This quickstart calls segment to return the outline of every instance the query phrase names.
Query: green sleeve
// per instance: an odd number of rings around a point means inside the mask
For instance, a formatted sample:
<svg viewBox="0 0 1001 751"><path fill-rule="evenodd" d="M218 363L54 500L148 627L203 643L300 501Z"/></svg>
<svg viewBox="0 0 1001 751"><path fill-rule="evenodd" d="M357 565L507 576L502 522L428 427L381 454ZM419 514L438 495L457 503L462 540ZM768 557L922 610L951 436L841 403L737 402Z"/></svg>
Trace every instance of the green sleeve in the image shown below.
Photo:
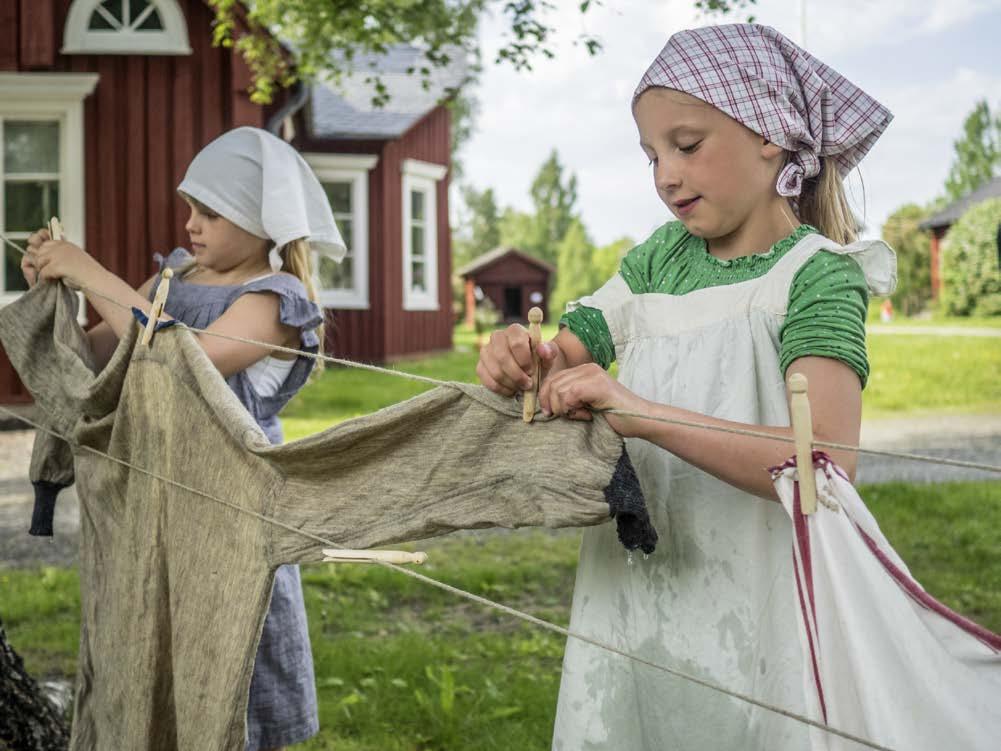
<svg viewBox="0 0 1001 751"><path fill-rule="evenodd" d="M852 258L821 250L796 273L791 287L787 317L780 331L780 364L783 374L795 359L806 356L821 356L839 360L856 371L864 389L869 373L865 339L865 320L868 302L868 291L863 271Z"/></svg>
<svg viewBox="0 0 1001 751"><path fill-rule="evenodd" d="M577 337L590 353L595 363L607 370L615 359L615 351L612 337L602 312L595 308L580 306L573 311L565 314L559 322L561 328L565 326Z"/></svg>
<svg viewBox="0 0 1001 751"><path fill-rule="evenodd" d="M665 267L672 256L688 236L682 223L674 221L661 226L647 239L630 250L622 260L619 273L634 294L640 294L655 291L662 282ZM616 358L613 340L602 312L594 308L581 306L560 319L560 326L569 328L587 348L595 362L606 370Z"/></svg>

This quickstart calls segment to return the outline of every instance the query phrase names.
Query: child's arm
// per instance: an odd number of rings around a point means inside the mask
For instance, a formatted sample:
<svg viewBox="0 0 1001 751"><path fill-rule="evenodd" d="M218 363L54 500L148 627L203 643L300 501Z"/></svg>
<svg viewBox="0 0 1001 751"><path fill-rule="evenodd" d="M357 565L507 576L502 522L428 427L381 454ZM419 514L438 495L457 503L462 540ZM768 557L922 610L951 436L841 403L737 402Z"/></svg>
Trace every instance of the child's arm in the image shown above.
<svg viewBox="0 0 1001 751"><path fill-rule="evenodd" d="M137 292L77 246L70 243L44 240L37 245L33 262L40 279L67 279L86 289L85 295L105 322L95 328L94 338L103 349L111 344L109 332L118 340L133 326L135 320L131 311L104 298L110 298L126 306L148 310L150 304L143 290L148 294L148 283ZM275 294L255 293L243 295L206 330L284 346L293 340L297 330L279 322L279 299ZM268 355L268 350L259 346L199 334L199 340L210 359L226 378ZM108 357L115 348L110 346Z"/></svg>
<svg viewBox="0 0 1001 751"><path fill-rule="evenodd" d="M529 336L526 328L515 323L504 330L492 333L488 344L481 350L476 372L483 385L492 391L507 396L532 388L532 360ZM542 380L566 369L593 362L590 352L569 329L564 328L551 341L541 343L538 348L542 371Z"/></svg>
<svg viewBox="0 0 1001 751"><path fill-rule="evenodd" d="M21 266L26 280L32 288L39 280L66 278L80 286L88 288L85 294L103 320L86 332L97 365L102 368L110 359L122 334L133 319L131 313L88 291L97 286L101 292L124 303L147 309L149 305L148 294L155 277L150 278L136 290L106 270L95 260L80 248L70 243L50 243L48 230L43 229L28 238L28 253L24 256ZM113 297L124 293L125 299Z"/></svg>
<svg viewBox="0 0 1001 751"><path fill-rule="evenodd" d="M280 320L280 298L275 292L250 292L241 295L228 309L207 328L207 332L250 339L269 344L300 349L298 328L283 324ZM197 338L209 358L225 378L240 372L270 354L270 350L261 346L199 333Z"/></svg>
<svg viewBox="0 0 1001 751"><path fill-rule="evenodd" d="M766 499L778 500L767 469L785 461L793 452L792 443L609 414L606 419L622 436L642 438L658 445L697 467L745 491ZM574 419L591 419L587 409L619 409L655 417L701 423L712 426L745 429L791 438L793 429L731 422L645 400L627 389L594 364L563 371L546 382L540 390L542 410L566 415ZM786 377L798 372L807 376L815 440L858 445L861 419L861 385L856 371L838 360L813 356L796 359L787 370ZM857 457L855 452L826 450L854 481Z"/></svg>

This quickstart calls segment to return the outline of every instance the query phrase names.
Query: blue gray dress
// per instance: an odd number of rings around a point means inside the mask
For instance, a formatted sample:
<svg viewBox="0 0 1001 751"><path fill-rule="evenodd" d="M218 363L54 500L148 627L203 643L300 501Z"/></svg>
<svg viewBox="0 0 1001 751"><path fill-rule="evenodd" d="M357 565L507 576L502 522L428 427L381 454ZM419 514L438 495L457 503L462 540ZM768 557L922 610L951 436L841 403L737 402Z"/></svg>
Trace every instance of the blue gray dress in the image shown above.
<svg viewBox="0 0 1001 751"><path fill-rule="evenodd" d="M318 715L313 664L298 566L282 566L277 571L269 610L264 625L251 684L248 709L247 750L276 748L302 741L318 732ZM271 292L279 297L281 322L301 330L300 349L316 353L319 343L316 328L322 321L322 313L316 304L309 300L304 286L298 279L287 274L274 274L240 285L211 286L187 283L178 274L172 279L165 312L185 324L199 328L207 328L244 293ZM259 396L244 371L228 378L227 383L263 430L273 444L283 442L282 428L276 415L306 382L314 363L309 358L299 357L277 393L271 396ZM154 257L160 265L177 269L192 261L192 255L178 247L165 259L158 253ZM151 289L151 295L159 281L159 274Z"/></svg>

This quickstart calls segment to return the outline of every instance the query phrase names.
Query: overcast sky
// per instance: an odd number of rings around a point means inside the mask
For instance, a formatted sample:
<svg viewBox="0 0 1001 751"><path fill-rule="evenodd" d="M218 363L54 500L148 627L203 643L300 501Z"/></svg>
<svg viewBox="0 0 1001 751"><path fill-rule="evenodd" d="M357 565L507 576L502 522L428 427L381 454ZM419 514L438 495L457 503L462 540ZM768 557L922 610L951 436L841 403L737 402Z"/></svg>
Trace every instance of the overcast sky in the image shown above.
<svg viewBox="0 0 1001 751"><path fill-rule="evenodd" d="M509 65L494 65L491 60L507 29L501 19L487 20L481 31L486 66L476 92L481 108L474 135L462 153L467 183L494 188L501 205L528 210L530 181L552 148L556 148L564 165L578 175L578 208L595 242L603 245L625 235L638 241L670 217L653 188L650 169L640 149L629 107L631 94L643 72L674 31L711 22L696 15L693 0L609 0L582 16L578 10L579 0L553 0L558 8L549 16L559 30L555 60L538 59L533 72L514 72ZM963 120L978 99L986 98L995 112L1001 101L1001 0L806 0L806 48L891 109L895 119L861 165L861 183L856 176L849 183L854 207L867 222L866 236L875 237L887 215L905 202L926 202L941 193ZM800 0L760 0L753 11L758 22L773 26L801 44ZM605 49L594 58L572 43L581 30L599 36Z"/></svg>

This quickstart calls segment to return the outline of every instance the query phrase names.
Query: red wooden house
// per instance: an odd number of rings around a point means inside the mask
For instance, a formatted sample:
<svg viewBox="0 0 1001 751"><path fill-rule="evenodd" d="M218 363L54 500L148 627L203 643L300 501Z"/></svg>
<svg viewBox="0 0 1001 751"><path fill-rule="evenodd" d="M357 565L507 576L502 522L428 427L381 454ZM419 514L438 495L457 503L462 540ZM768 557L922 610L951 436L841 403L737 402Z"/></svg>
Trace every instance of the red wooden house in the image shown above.
<svg viewBox="0 0 1001 751"><path fill-rule="evenodd" d="M451 78L418 100L404 97L381 113L356 107L359 122L366 114L375 122L396 116L394 128L338 131L326 103L350 98L324 90L280 99L266 108L251 103L246 92L251 76L237 52L211 46L213 12L204 0L0 0L0 232L21 243L51 215L60 216L69 240L80 243L107 267L137 287L154 272L152 253L187 244L187 208L174 192L195 152L225 130L245 124L279 130L282 123L295 123L296 142L324 183L352 251L345 269L320 268L323 303L333 310L329 349L340 356L375 360L451 346L447 177L449 162L449 115L437 102ZM17 253L7 249L0 270L0 305L15 299L24 289ZM0 354L0 403L30 401L6 359Z"/></svg>
<svg viewBox="0 0 1001 751"><path fill-rule="evenodd" d="M463 83L467 68L462 60L434 71L427 90L407 71L420 66L421 52L413 46L398 46L379 58L356 56L354 74L345 77L339 86L314 86L305 107L295 115L293 144L302 152L326 188L340 228L350 249L347 261L339 267L329 262L319 268L323 304L335 314L329 343L332 351L357 359L380 360L452 347L451 256L448 198L451 141L449 108L439 102ZM391 98L386 108L373 107L374 88L364 79L377 71Z"/></svg>

